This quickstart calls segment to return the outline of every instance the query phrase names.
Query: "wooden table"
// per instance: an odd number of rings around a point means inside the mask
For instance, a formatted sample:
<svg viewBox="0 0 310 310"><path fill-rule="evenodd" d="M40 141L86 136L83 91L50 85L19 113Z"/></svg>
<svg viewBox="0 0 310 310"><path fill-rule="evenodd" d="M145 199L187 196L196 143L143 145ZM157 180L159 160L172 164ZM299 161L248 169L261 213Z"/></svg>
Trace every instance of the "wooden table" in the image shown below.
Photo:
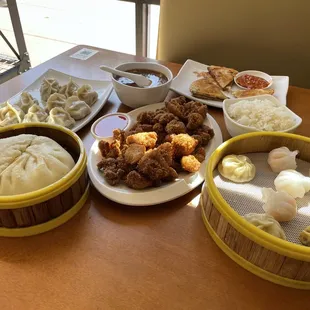
<svg viewBox="0 0 310 310"><path fill-rule="evenodd" d="M260 279L237 265L217 247L205 229L197 203L199 197L200 187L185 196L169 203L152 207L136 208L119 205L108 200L92 189L90 198L80 213L63 226L42 235L18 239L0 238L0 309L84 309L208 309L309 309L309 292L285 288ZM31 83L47 69L52 68L77 76L96 79L109 79L108 75L98 69L100 64L115 66L126 61L150 61L144 58L103 50L86 61L78 60L68 57L82 47L78 46L21 75L0 86L0 101L4 101ZM290 86L288 97L288 106L304 119L297 133L310 136L310 90ZM117 110L128 111L113 93L100 115ZM229 137L224 125L221 109L210 108L209 112L220 125L225 140ZM88 151L93 141L88 126L79 132ZM164 63L176 74L182 65L170 63Z"/></svg>

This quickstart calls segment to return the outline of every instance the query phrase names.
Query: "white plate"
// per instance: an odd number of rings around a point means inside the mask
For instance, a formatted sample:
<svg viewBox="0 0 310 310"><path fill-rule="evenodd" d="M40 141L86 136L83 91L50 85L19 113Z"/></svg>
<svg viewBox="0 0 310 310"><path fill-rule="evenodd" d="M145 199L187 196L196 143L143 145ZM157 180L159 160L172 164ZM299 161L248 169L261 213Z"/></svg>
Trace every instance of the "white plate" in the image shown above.
<svg viewBox="0 0 310 310"><path fill-rule="evenodd" d="M214 107L222 108L223 102L222 100L206 100L198 98L192 96L189 88L192 82L198 79L198 78L194 72L208 71L208 66L192 60L188 59L182 67L178 74L174 79L170 88L174 91L190 99L201 102ZM286 105L286 98L288 90L289 82L289 76L272 76L273 81L273 85L272 87L275 91L274 95L282 104ZM230 98L236 98L228 93L229 92L224 92L225 95ZM240 89L238 86L234 85L231 90L236 90Z"/></svg>
<svg viewBox="0 0 310 310"><path fill-rule="evenodd" d="M95 104L91 106L91 113L84 118L76 122L75 126L71 130L74 132L76 132L82 128L92 120L98 113L102 108L106 102L110 95L113 88L111 82L109 81L89 80L76 77L51 69L50 69L43 74L34 82L23 90L9 99L8 100L11 104L15 104L19 99L22 92L28 92L35 98L39 101L41 106L44 107L44 106L41 102L40 91L39 89L44 78L55 78L59 83L61 85L68 83L70 76L74 82L75 82L80 86L87 84L91 85L94 90L98 93L98 99Z"/></svg>
<svg viewBox="0 0 310 310"><path fill-rule="evenodd" d="M186 194L202 183L204 179L207 159L218 146L223 142L222 135L220 128L212 116L208 115L205 124L213 128L215 135L206 148L206 160L202 163L199 171L195 173L179 173L180 178L174 181L159 187L150 188L142 190L136 190L128 188L127 186L123 184L116 186L112 186L107 183L102 175L97 168L97 163L102 159L98 147L98 141L94 142L88 156L88 173L93 184L100 193L111 200L122 204L134 206L148 206L163 203L177 198ZM164 103L157 103L134 110L128 113L134 123L138 115L139 114L144 111L154 111L157 109L164 107Z"/></svg>

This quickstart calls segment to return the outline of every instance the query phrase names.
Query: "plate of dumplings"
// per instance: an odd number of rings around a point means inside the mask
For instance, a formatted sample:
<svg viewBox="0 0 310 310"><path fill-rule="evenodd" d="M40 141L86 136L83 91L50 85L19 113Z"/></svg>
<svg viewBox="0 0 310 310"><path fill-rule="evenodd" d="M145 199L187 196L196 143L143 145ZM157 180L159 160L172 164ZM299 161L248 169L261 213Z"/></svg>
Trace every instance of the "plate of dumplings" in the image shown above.
<svg viewBox="0 0 310 310"><path fill-rule="evenodd" d="M82 128L93 119L102 108L110 95L112 90L112 85L110 81L89 80L71 76L53 69L49 69L33 83L4 103L0 104L0 127L21 123L43 122L66 127L76 132Z"/></svg>

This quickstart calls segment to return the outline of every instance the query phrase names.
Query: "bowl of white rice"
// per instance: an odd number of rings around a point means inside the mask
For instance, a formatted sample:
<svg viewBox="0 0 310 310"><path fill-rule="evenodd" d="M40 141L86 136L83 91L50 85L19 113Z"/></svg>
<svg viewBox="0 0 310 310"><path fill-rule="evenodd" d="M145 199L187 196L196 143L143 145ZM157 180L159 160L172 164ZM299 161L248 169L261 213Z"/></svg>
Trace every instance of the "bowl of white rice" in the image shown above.
<svg viewBox="0 0 310 310"><path fill-rule="evenodd" d="M255 96L247 98L229 99L224 100L223 105L224 120L228 131L232 137L249 132L265 131L288 132L293 133L303 120L284 105L279 102L278 99L270 95L262 95L260 96Z"/></svg>

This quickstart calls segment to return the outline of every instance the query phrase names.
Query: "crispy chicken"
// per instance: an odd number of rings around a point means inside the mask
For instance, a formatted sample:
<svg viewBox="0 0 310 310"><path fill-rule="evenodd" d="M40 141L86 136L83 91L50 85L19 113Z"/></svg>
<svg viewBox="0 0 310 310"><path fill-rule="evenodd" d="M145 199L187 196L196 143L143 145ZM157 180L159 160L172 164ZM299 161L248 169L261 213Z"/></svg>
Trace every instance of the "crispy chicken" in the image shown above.
<svg viewBox="0 0 310 310"><path fill-rule="evenodd" d="M152 181L147 178L143 176L138 172L134 170L127 175L125 183L129 186L128 187L135 189L143 189L152 186Z"/></svg>
<svg viewBox="0 0 310 310"><path fill-rule="evenodd" d="M198 141L187 134L178 134L180 135L175 135L172 139L172 145L174 150L174 154L177 158L178 157L189 155L194 152L195 149L198 143Z"/></svg>
<svg viewBox="0 0 310 310"><path fill-rule="evenodd" d="M193 173L191 172L195 172L199 170L201 165L200 163L196 158L196 157L192 155L187 155L189 156L183 156L181 160L181 165L184 170Z"/></svg>
<svg viewBox="0 0 310 310"><path fill-rule="evenodd" d="M124 158L126 162L132 165L137 163L144 155L146 150L146 148L144 145L136 144L130 144L126 149L126 150L124 153Z"/></svg>
<svg viewBox="0 0 310 310"><path fill-rule="evenodd" d="M144 145L147 148L154 148L156 144L157 138L157 133L155 132L140 132L142 133L137 133L129 136L127 137L126 142L128 144L134 144L132 143Z"/></svg>

